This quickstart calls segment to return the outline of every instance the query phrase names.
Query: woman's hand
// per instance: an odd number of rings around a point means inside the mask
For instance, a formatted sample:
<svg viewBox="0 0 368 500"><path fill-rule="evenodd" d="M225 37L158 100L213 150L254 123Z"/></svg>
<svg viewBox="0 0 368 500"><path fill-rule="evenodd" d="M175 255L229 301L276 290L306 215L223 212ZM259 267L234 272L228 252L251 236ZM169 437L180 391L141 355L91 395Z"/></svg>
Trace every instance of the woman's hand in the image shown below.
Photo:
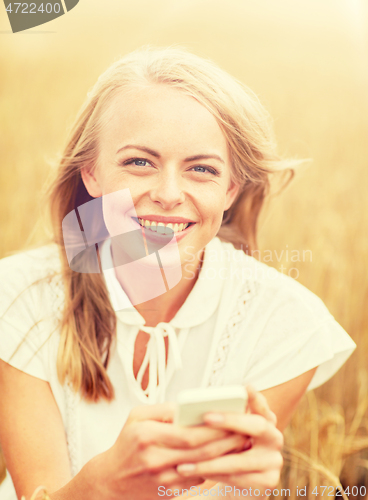
<svg viewBox="0 0 368 500"><path fill-rule="evenodd" d="M204 480L200 473L185 477L177 472L176 465L186 463L195 463L205 460L212 460L232 451L239 451L244 448L247 439L242 432L235 434L224 426L220 428L206 426L187 428L172 425L175 405L167 403L161 405L143 406L133 409L114 446L91 461L85 475L90 477L96 493L96 498L112 500L125 498L139 500L157 498L159 493L168 490L189 488L201 484ZM163 494L159 498L166 498Z"/></svg>
<svg viewBox="0 0 368 500"><path fill-rule="evenodd" d="M232 488L226 491L227 498L232 498L231 494L235 487L241 490L248 489L248 495L252 496L251 491L258 489L257 495L269 495L272 489L276 487L279 481L283 462L281 451L283 444L283 435L276 427L276 415L270 411L265 397L248 385L247 389L249 398L247 413L243 414L228 413L216 414L208 414L204 417L209 428L232 432L247 439L247 442L243 451L216 458L195 463L189 463L178 466L177 471L184 477L202 477L206 479L222 483L220 487L225 494L225 485Z"/></svg>

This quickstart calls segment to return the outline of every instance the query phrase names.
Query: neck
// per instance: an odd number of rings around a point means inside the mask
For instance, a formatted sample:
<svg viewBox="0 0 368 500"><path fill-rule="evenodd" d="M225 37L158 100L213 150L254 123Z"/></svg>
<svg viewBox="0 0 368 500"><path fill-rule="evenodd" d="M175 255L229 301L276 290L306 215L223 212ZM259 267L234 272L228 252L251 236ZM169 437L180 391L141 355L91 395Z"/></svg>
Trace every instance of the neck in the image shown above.
<svg viewBox="0 0 368 500"><path fill-rule="evenodd" d="M171 321L184 303L196 283L200 271L203 258L204 250L202 250L201 256L197 257L193 262L187 262L176 268L163 269L156 266L149 267L141 265L138 260L133 266L125 266L115 267L115 273L120 284L136 309L143 317L146 321L146 326L155 326L160 322L167 322ZM167 285L178 275L178 272L182 274L180 281L171 288ZM143 299L150 296L154 297L147 300Z"/></svg>

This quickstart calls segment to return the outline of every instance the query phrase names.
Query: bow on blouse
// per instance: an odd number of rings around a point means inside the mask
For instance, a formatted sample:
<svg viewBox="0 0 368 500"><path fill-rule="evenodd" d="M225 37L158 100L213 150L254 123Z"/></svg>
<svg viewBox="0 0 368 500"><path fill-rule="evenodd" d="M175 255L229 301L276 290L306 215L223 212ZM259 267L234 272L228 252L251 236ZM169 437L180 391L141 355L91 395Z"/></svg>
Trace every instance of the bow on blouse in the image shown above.
<svg viewBox="0 0 368 500"><path fill-rule="evenodd" d="M145 356L137 376L137 383L141 386L143 376L149 363L149 384L144 392L148 397L148 401L153 403L158 402L164 402L167 381L166 380L166 353L164 337L168 336L169 340L169 347L172 352L175 370L182 369L182 362L180 352L180 348L176 333L173 327L168 323L160 322L156 327L140 326L140 330L150 334L150 338L147 345Z"/></svg>

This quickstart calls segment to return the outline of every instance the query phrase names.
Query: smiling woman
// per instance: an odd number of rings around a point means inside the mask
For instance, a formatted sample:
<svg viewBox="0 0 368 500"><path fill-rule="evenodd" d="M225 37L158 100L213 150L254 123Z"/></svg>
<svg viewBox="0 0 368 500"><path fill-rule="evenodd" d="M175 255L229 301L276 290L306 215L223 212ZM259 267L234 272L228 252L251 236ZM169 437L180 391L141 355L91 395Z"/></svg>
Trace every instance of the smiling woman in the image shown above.
<svg viewBox="0 0 368 500"><path fill-rule="evenodd" d="M175 234L182 267L187 270L185 248L191 247L196 258L190 266L198 268L200 255L207 243L215 237L221 226L224 211L229 209L241 186L232 179L230 153L224 134L214 116L193 97L183 94L179 89L156 83L130 91L128 95L123 90L111 100L102 117L105 123L98 140L99 156L95 169L84 167L81 172L83 182L92 197L102 197L107 200L110 193L129 188L133 206L138 219L144 220L144 227L156 227L156 233L164 232L164 225L170 224ZM131 224L131 212L125 207L124 197L114 198L114 207L107 207L104 203L104 219L110 235L118 235L126 232ZM175 287L166 292L164 302L170 305L170 312L163 307L162 298L157 299L156 309L165 317L178 311L193 283L183 278ZM130 298L133 294L130 288L140 286L139 280L131 280L122 266L116 269L117 279ZM145 274L146 283L154 280L155 267L151 272L152 280ZM188 224L185 229L181 226L174 229L174 224L179 222ZM151 230L146 230L146 238L152 238Z"/></svg>
<svg viewBox="0 0 368 500"><path fill-rule="evenodd" d="M0 404L0 439L10 475L0 488L1 499L14 500L44 484L52 500L81 499L153 499L161 492L226 485L243 489L257 488L260 496L277 485L282 465L282 433L302 395L332 377L356 346L318 297L301 285L239 250L241 244L250 251L257 249L257 221L273 177L293 173L294 163L279 159L266 111L252 92L210 62L180 49L141 49L116 62L101 77L90 92L70 134L55 177L48 190L53 238L50 244L2 259L0 266L1 281L0 366L1 399ZM174 404L179 391L187 388L236 384L248 385L249 402L246 414L206 414L204 426L183 429L173 424ZM74 269L68 252L81 244L97 264L97 270ZM66 221L75 221L72 237L67 246Z"/></svg>

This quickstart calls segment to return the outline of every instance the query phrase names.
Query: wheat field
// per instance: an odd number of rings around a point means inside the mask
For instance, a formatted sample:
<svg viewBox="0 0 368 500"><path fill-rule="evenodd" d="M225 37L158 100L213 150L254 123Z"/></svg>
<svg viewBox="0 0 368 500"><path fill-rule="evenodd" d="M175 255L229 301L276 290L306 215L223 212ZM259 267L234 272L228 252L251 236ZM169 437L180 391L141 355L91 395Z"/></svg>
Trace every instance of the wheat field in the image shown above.
<svg viewBox="0 0 368 500"><path fill-rule="evenodd" d="M317 498L313 491L321 486L368 487L368 327L368 281L365 267L368 263L368 170L368 5L366 0L261 0L257 2L249 0L170 0L123 2L89 0L81 3L67 15L31 31L12 35L3 9L0 20L0 258L44 238L44 228L35 224L44 208L40 202L43 185L62 147L68 129L87 92L101 72L118 57L145 44L162 46L178 44L212 59L255 91L273 117L280 153L286 157L311 159L299 169L296 177L284 192L270 201L261 218L259 229L260 256L272 253L271 265L290 274L320 297L337 320L357 343L358 348L338 374L321 387L305 396L286 431L285 464L280 487L291 490L278 498L297 498L297 488L306 487L307 498ZM289 257L292 249L309 256L294 263ZM0 463L0 477L4 478L5 466Z"/></svg>

